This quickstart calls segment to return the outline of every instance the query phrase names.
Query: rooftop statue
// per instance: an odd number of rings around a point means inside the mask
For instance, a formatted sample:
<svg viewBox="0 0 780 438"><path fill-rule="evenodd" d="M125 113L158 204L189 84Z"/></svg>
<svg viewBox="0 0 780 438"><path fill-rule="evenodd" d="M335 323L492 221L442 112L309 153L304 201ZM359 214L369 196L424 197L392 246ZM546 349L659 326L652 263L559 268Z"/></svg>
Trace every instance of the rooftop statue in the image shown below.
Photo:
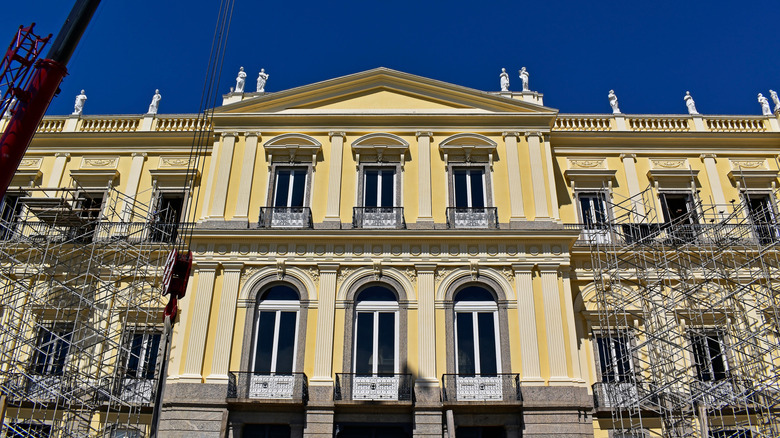
<svg viewBox="0 0 780 438"><path fill-rule="evenodd" d="M699 114L696 108L695 103L689 91L686 91L686 96L685 94L684 100L688 110L689 114L693 115L697 115Z"/></svg>
<svg viewBox="0 0 780 438"><path fill-rule="evenodd" d="M500 83L501 91L504 92L508 92L509 90L510 81L509 80L509 76L506 72L505 68L502 68L502 72L500 75Z"/></svg>
<svg viewBox="0 0 780 438"><path fill-rule="evenodd" d="M612 109L613 114L620 114L621 112L618 105L618 100L614 92L614 90L610 90L608 95L609 103Z"/></svg>
<svg viewBox="0 0 780 438"><path fill-rule="evenodd" d="M775 113L776 113L780 112L780 100L778 97L778 93L773 90L768 90L770 91L770 95L775 105L774 112Z"/></svg>
<svg viewBox="0 0 780 438"><path fill-rule="evenodd" d="M77 115L81 116L82 115L84 106L87 99L87 97L85 94L85 90L82 89L79 95L76 96L73 115Z"/></svg>
<svg viewBox="0 0 780 438"><path fill-rule="evenodd" d="M158 112L159 103L161 99L161 96L159 92L159 89L156 89L148 110L148 114L157 114Z"/></svg>
<svg viewBox="0 0 780 438"><path fill-rule="evenodd" d="M243 93L244 91L245 82L247 74L244 72L244 68L240 66L240 70L236 79L236 83L235 92L238 93Z"/></svg>
<svg viewBox="0 0 780 438"><path fill-rule="evenodd" d="M269 76L264 70L262 67L261 70L258 76L257 81L257 92L265 92L264 88L266 83Z"/></svg>
<svg viewBox="0 0 780 438"><path fill-rule="evenodd" d="M522 91L529 91L529 74L525 67L523 67L519 70L519 74L521 81L522 79Z"/></svg>
<svg viewBox="0 0 780 438"><path fill-rule="evenodd" d="M767 98L762 95L762 93L758 93L758 102L760 103L763 115L767 116L772 114Z"/></svg>

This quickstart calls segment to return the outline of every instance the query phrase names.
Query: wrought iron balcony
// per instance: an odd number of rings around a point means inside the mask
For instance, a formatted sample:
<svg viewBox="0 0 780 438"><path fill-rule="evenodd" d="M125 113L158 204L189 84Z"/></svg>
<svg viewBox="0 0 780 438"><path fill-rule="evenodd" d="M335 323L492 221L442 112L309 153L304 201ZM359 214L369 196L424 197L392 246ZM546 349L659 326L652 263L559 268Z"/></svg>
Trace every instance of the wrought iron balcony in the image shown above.
<svg viewBox="0 0 780 438"><path fill-rule="evenodd" d="M412 374L369 374L337 373L336 378L334 400L356 401L360 400L373 401L411 401L412 393Z"/></svg>
<svg viewBox="0 0 780 438"><path fill-rule="evenodd" d="M353 207L353 228L380 229L402 229L406 228L404 216L403 207Z"/></svg>
<svg viewBox="0 0 780 438"><path fill-rule="evenodd" d="M309 207L261 207L258 224L259 228L279 228L296 229L313 228L311 211Z"/></svg>
<svg viewBox="0 0 780 438"><path fill-rule="evenodd" d="M692 396L694 401L711 408L720 409L730 406L744 406L745 403L750 403L754 401L755 397L759 396L750 380L728 377L724 379L705 381L696 381L692 382L691 387ZM777 397L776 393L773 397Z"/></svg>
<svg viewBox="0 0 780 438"><path fill-rule="evenodd" d="M24 374L12 374L2 384L2 392L7 396L9 401L13 402L24 401L33 401L39 403L48 403L55 402L70 391L68 383L62 375Z"/></svg>
<svg viewBox="0 0 780 438"><path fill-rule="evenodd" d="M478 229L491 229L498 228L497 207L450 207L446 209L447 217L447 223L449 228Z"/></svg>
<svg viewBox="0 0 780 438"><path fill-rule="evenodd" d="M516 403L522 400L519 383L520 379L519 374L447 374L443 375L443 398L445 402L471 402L475 401L486 402L493 402Z"/></svg>
<svg viewBox="0 0 780 438"><path fill-rule="evenodd" d="M303 373L274 373L242 372L230 371L229 376L229 381L227 398L238 399L271 400L290 400L305 403L308 397L307 376Z"/></svg>
<svg viewBox="0 0 780 438"><path fill-rule="evenodd" d="M625 380L618 382L598 382L593 385L594 406L597 408L614 408L621 409L625 408L642 409L657 409L659 405L658 389L650 382L637 380L632 376L624 376ZM682 397L681 394L666 392L665 397Z"/></svg>

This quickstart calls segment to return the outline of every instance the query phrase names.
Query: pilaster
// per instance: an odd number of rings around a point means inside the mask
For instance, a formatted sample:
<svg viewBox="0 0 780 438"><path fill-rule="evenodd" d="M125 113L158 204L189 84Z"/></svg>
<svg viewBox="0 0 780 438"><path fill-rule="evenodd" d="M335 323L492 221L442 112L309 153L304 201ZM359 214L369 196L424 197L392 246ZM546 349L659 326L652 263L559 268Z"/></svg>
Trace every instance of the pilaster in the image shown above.
<svg viewBox="0 0 780 438"><path fill-rule="evenodd" d="M564 382L571 382L567 372L563 327L562 311L558 278L559 264L538 264L542 285L542 290L545 320L545 328L546 332L550 371L549 384L554 384Z"/></svg>
<svg viewBox="0 0 780 438"><path fill-rule="evenodd" d="M567 336L570 348L570 353L573 375L574 380L578 383L584 384L585 380L583 378L580 363L575 317L573 307L573 302L571 284L571 268L568 266L561 266L561 275L563 287L564 309L566 314L567 330Z"/></svg>
<svg viewBox="0 0 780 438"><path fill-rule="evenodd" d="M215 177L220 149L221 142L219 136L215 135L210 161L208 176L206 180L205 190L203 198L202 219L206 218L208 215L212 194L212 188Z"/></svg>
<svg viewBox="0 0 780 438"><path fill-rule="evenodd" d="M210 374L206 379L206 383L228 383L229 362L233 336L233 332L240 278L243 267L243 262L223 262L223 277L222 288L219 305L216 331L214 343L214 352Z"/></svg>
<svg viewBox="0 0 780 438"><path fill-rule="evenodd" d="M517 304L519 324L522 372L522 385L539 385L544 383L541 374L536 321L533 285L533 263L512 264L515 280L515 291L517 298Z"/></svg>
<svg viewBox="0 0 780 438"><path fill-rule="evenodd" d="M238 193L238 198L233 219L248 219L249 207L253 177L255 165L258 142L260 138L260 133L254 132L247 132L245 135L245 147L242 164Z"/></svg>
<svg viewBox="0 0 780 438"><path fill-rule="evenodd" d="M136 153L138 152L132 154L132 160L130 172L128 178L127 184L125 189L126 199L122 214L121 220L124 222L131 222L133 219L134 201L136 196L143 167L144 162L147 156L147 153Z"/></svg>
<svg viewBox="0 0 780 438"><path fill-rule="evenodd" d="M629 195L633 200L634 198L633 205L636 215L640 217L633 220L641 220L641 218L645 216L645 211L643 202L637 197L640 193L639 182L635 164L636 162L636 154L630 153L624 153L620 155L624 168Z"/></svg>
<svg viewBox="0 0 780 438"><path fill-rule="evenodd" d="M505 143L507 160L510 203L510 222L517 222L525 220L524 206L522 184L520 175L521 175L519 160L518 141L519 132L503 132L503 136Z"/></svg>
<svg viewBox="0 0 780 438"><path fill-rule="evenodd" d="M419 376L415 383L415 386L438 387L438 379L436 373L436 337L431 335L435 332L435 281L434 276L436 267L432 264L415 265L417 275L418 311L418 339L419 361Z"/></svg>
<svg viewBox="0 0 780 438"><path fill-rule="evenodd" d="M237 133L224 133L222 136L222 147L220 151L216 179L214 187L214 192L213 203L210 210L209 218L214 218L223 219L225 215L225 208L228 188L236 139L238 135Z"/></svg>
<svg viewBox="0 0 780 438"><path fill-rule="evenodd" d="M716 165L716 155L711 153L701 154L700 157L704 164L710 186L712 196L715 204L724 207L727 205L720 180L720 176L718 173Z"/></svg>
<svg viewBox="0 0 780 438"><path fill-rule="evenodd" d="M533 194L535 209L535 219L546 219L550 217L548 211L547 200L548 192L544 175L544 169L545 165L542 156L542 147L541 143L542 137L542 132L526 132L525 134L529 149L531 171L533 190Z"/></svg>
<svg viewBox="0 0 780 438"><path fill-rule="evenodd" d="M52 168L52 172L49 178L47 183L47 187L54 188L60 187L62 177L67 163L70 157L70 153L59 152L55 154L55 160Z"/></svg>
<svg viewBox="0 0 780 438"><path fill-rule="evenodd" d="M328 187L325 222L330 222L341 223L340 210L341 191L343 154L343 145L345 137L345 132L329 132L331 144L330 153L331 154L330 161L328 181Z"/></svg>
<svg viewBox="0 0 780 438"><path fill-rule="evenodd" d="M560 221L559 205L558 203L557 194L554 171L552 150L550 140L549 133L543 136L544 153L547 171L547 182L551 208L552 210L551 215L554 220Z"/></svg>
<svg viewBox="0 0 780 438"><path fill-rule="evenodd" d="M314 375L310 381L310 386L325 386L332 387L333 383L332 370L333 347L334 335L335 301L337 275L339 264L321 264L318 266L320 273L317 331L316 336L315 352Z"/></svg>
<svg viewBox="0 0 780 438"><path fill-rule="evenodd" d="M431 157L430 144L432 132L417 132L416 135L418 143L418 201L418 215L417 222L433 222L432 209L431 167Z"/></svg>
<svg viewBox="0 0 780 438"><path fill-rule="evenodd" d="M190 323L186 357L184 367L184 373L180 376L179 381L185 383L202 383L202 371L208 323L216 271L220 263L215 262L197 262L198 281L194 296L190 295L193 302L193 310Z"/></svg>

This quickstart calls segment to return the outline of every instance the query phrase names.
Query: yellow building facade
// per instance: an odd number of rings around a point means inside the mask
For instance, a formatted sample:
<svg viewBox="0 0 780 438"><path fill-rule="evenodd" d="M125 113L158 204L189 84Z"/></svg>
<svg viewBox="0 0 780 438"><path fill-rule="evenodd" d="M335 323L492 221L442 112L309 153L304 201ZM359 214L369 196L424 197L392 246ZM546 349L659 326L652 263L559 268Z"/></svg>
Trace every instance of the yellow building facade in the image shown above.
<svg viewBox="0 0 780 438"><path fill-rule="evenodd" d="M190 224L194 266L171 338L158 434L162 436L459 437L777 436L778 364L776 283L776 190L780 128L776 116L568 115L542 105L542 94L530 91L489 93L382 68L274 93L230 93L205 123L194 115L46 117L8 192L21 205L2 218L9 224L34 208L31 199L65 187L100 197L97 216L104 223ZM34 417L44 426L58 415L29 402L8 400L6 427ZM151 398L131 413L137 434L93 427L113 436L147 436L152 419ZM69 361L31 343L26 357L44 374ZM145 324L161 332L161 302L149 299ZM130 368L131 360L119 353L96 367ZM207 147L192 153L193 136L202 128L208 133ZM107 408L91 413L92 423L117 422ZM135 336L129 357L139 356L151 338ZM150 346L154 358L146 372L158 372L164 356ZM195 186L184 187L196 162ZM158 244L172 241L149 234L144 239ZM8 234L4 254L10 254L15 237ZM6 274L7 291L19 275ZM161 272L149 269L150 285Z"/></svg>

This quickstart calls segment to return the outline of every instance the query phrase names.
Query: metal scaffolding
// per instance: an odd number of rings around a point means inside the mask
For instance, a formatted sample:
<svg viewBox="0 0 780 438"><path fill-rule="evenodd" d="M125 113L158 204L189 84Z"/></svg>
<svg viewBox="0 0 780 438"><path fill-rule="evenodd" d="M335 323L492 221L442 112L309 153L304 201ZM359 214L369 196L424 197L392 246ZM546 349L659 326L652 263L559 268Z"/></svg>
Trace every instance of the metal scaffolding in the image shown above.
<svg viewBox="0 0 780 438"><path fill-rule="evenodd" d="M743 191L744 199L725 205L703 204L695 190L689 191L683 203L651 187L633 198L604 197L605 211L598 220L584 225L580 243L589 246L598 319L592 326L599 378L593 389L600 418L610 419L614 436L715 437L780 437L780 289L780 224L776 221L778 193Z"/></svg>
<svg viewBox="0 0 780 438"><path fill-rule="evenodd" d="M170 213L142 203L111 188L102 191L75 189L30 189L8 194L0 212L0 388L6 399L5 421L0 432L5 436L32 437L47 436L70 437L140 437L148 434L164 350L162 310L165 304L161 295L160 277L169 252L179 239L178 217L171 219Z"/></svg>

